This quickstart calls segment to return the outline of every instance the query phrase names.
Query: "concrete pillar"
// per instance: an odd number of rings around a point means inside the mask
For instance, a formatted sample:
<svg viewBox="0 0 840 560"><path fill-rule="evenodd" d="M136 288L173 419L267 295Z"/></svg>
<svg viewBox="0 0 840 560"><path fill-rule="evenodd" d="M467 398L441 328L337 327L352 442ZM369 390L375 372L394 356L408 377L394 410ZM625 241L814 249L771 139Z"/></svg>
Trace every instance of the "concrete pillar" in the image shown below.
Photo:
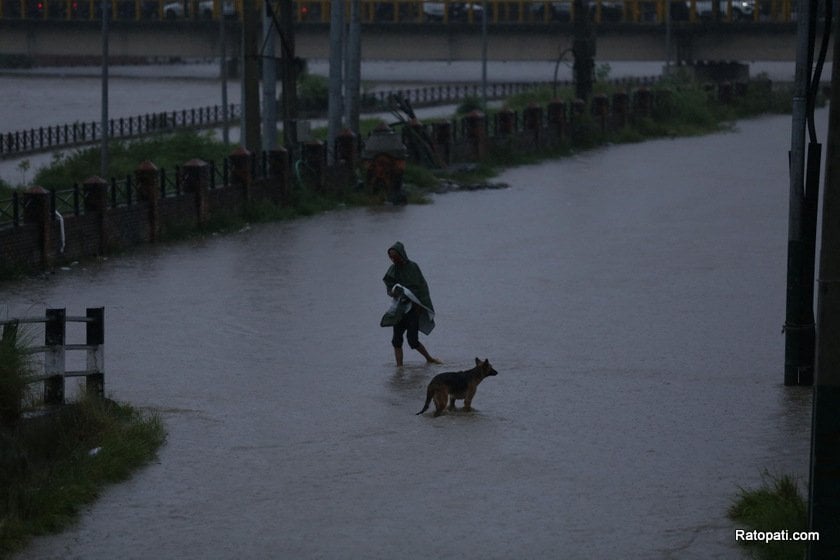
<svg viewBox="0 0 840 560"><path fill-rule="evenodd" d="M233 151L228 157L230 165L230 178L231 186L239 188L243 190L243 197L246 202L250 199L250 186L252 181L251 172L251 152L240 146Z"/></svg>
<svg viewBox="0 0 840 560"><path fill-rule="evenodd" d="M358 144L356 135L348 128L346 128L337 135L335 142L335 162L340 166L351 169L355 169L358 157Z"/></svg>
<svg viewBox="0 0 840 560"><path fill-rule="evenodd" d="M275 190L276 196L276 201L281 203L287 200L291 186L291 177L290 156L289 151L282 147L278 147L268 152L268 164L269 176L276 186Z"/></svg>
<svg viewBox="0 0 840 560"><path fill-rule="evenodd" d="M618 92L612 95L612 103L613 123L616 128L622 128L626 126L628 122L629 112L629 96L624 92Z"/></svg>
<svg viewBox="0 0 840 560"><path fill-rule="evenodd" d="M635 92L633 106L634 116L640 118L647 118L652 116L653 108L653 94L648 88L641 88Z"/></svg>
<svg viewBox="0 0 840 560"><path fill-rule="evenodd" d="M496 135L500 137L506 137L510 136L515 132L516 114L514 111L509 108L502 108L496 115Z"/></svg>
<svg viewBox="0 0 840 560"><path fill-rule="evenodd" d="M470 148L472 159L478 161L486 158L487 149L486 126L486 117L484 113L478 110L474 110L465 117L464 121L466 128L466 135Z"/></svg>
<svg viewBox="0 0 840 560"><path fill-rule="evenodd" d="M135 170L135 177L138 199L142 203L148 204L148 237L150 242L156 242L159 238L161 230L160 215L160 206L159 202L160 198L160 177L159 170L151 161L147 160L140 163Z"/></svg>
<svg viewBox="0 0 840 560"><path fill-rule="evenodd" d="M310 141L302 144L302 159L303 167L302 172L304 184L320 192L324 190L325 184L324 180L326 164L326 147L324 143L320 141Z"/></svg>
<svg viewBox="0 0 840 560"><path fill-rule="evenodd" d="M524 128L531 136L535 144L539 145L540 140L543 116L543 108L531 102L523 111L523 124Z"/></svg>
<svg viewBox="0 0 840 560"><path fill-rule="evenodd" d="M444 165L448 165L451 161L452 146L453 142L452 131L452 126L450 122L446 121L432 123L433 135L435 148Z"/></svg>
<svg viewBox="0 0 840 560"><path fill-rule="evenodd" d="M83 203L85 215L92 214L97 214L99 245L97 254L103 254L106 250L109 244L108 231L106 226L105 217L107 210L108 181L95 175L85 180L82 185L83 189Z"/></svg>
<svg viewBox="0 0 840 560"><path fill-rule="evenodd" d="M182 166L183 180L183 189L185 193L194 195L197 224L202 225L207 223L209 219L209 206L208 201L209 177L210 167L205 161L198 159L194 159L187 162Z"/></svg>
<svg viewBox="0 0 840 560"><path fill-rule="evenodd" d="M567 126L567 105L565 101L561 100L552 100L548 106L547 117L550 127L553 128L559 139L562 142L565 138Z"/></svg>
<svg viewBox="0 0 840 560"><path fill-rule="evenodd" d="M41 266L48 267L52 262L51 253L51 213L50 192L39 186L32 186L24 191L23 196L23 222L34 224L38 227L39 252L41 257Z"/></svg>

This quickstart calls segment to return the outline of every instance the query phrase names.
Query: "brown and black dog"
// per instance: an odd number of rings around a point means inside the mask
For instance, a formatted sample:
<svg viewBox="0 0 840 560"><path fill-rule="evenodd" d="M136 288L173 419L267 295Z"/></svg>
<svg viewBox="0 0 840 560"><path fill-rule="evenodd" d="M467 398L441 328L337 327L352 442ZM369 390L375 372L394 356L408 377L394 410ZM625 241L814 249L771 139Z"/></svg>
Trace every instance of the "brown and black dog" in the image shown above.
<svg viewBox="0 0 840 560"><path fill-rule="evenodd" d="M455 410L455 399L464 399L463 411L471 411L471 403L478 385L485 377L497 375L497 371L493 368L487 359L482 362L479 358L475 358L476 367L465 371L440 373L433 378L428 386L425 404L423 408L417 415L423 414L429 407L430 402L434 399L436 409L433 416L437 417L442 414L449 400L449 411Z"/></svg>

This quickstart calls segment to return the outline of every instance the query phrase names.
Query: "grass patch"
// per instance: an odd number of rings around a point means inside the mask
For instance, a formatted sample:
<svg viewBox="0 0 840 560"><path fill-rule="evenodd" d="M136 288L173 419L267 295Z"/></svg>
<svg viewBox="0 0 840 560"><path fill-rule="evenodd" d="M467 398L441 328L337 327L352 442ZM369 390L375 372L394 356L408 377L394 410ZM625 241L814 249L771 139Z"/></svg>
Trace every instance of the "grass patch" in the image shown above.
<svg viewBox="0 0 840 560"><path fill-rule="evenodd" d="M750 490L740 489L737 497L727 513L731 519L748 530L753 530L769 532L784 531L807 531L807 507L805 499L801 496L796 479L788 475L776 477L766 472L762 476L763 480L760 488ZM760 560L801 560L805 554L807 543L800 541L739 541L747 550L752 558Z"/></svg>
<svg viewBox="0 0 840 560"><path fill-rule="evenodd" d="M60 531L74 522L81 506L93 502L104 485L126 480L133 470L149 462L165 440L164 426L157 414L145 414L127 405L103 399L85 398L76 403L69 404L48 415L24 421L16 430L1 433L2 445L0 463L0 556L4 556L24 547L31 537Z"/></svg>
<svg viewBox="0 0 840 560"><path fill-rule="evenodd" d="M7 326L0 347L0 493L0 559L22 549L33 536L58 532L74 522L81 506L93 502L104 485L127 479L134 470L152 460L165 439L165 431L161 419L155 413L143 413L127 405L105 399L85 397L76 402L27 418L22 415L22 403L31 405L32 398L27 391L27 382L33 371L30 355L24 351L29 339L24 332L12 337Z"/></svg>

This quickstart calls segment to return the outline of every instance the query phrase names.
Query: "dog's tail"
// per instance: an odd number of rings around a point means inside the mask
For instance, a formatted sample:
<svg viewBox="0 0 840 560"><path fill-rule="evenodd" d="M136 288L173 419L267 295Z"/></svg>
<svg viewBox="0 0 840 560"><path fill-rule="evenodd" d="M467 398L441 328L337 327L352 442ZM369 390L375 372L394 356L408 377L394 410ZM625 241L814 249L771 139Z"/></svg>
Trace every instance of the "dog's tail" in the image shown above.
<svg viewBox="0 0 840 560"><path fill-rule="evenodd" d="M420 415L424 413L429 407L429 405L433 397L433 391L431 385L427 390L427 394L424 406L421 411L420 411L415 415Z"/></svg>

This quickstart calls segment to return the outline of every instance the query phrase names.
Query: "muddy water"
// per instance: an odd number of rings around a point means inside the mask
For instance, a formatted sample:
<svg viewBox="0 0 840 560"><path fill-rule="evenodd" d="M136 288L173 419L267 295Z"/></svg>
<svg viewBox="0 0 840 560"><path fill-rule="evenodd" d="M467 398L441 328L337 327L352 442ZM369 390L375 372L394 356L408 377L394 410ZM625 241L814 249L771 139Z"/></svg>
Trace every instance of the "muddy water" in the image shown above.
<svg viewBox="0 0 840 560"><path fill-rule="evenodd" d="M740 123L737 133L612 147L570 158L511 170L501 176L510 189L437 195L431 205L338 211L298 222L254 226L232 235L146 250L5 289L3 299L16 308L106 306L106 390L115 398L162 411L170 436L157 461L86 509L77 525L61 535L38 538L19 559L186 558L449 558L696 559L741 557L725 512L739 486L756 486L763 470L807 476L811 392L782 386L787 210L786 157L789 117L774 117ZM394 368L388 332L377 324L388 303L381 278L388 264L385 248L400 239L425 272L438 313L438 327L424 342L446 364L428 367L413 351L402 369ZM489 358L500 374L479 386L474 412L418 417L426 384L435 372L470 367L475 357Z"/></svg>

